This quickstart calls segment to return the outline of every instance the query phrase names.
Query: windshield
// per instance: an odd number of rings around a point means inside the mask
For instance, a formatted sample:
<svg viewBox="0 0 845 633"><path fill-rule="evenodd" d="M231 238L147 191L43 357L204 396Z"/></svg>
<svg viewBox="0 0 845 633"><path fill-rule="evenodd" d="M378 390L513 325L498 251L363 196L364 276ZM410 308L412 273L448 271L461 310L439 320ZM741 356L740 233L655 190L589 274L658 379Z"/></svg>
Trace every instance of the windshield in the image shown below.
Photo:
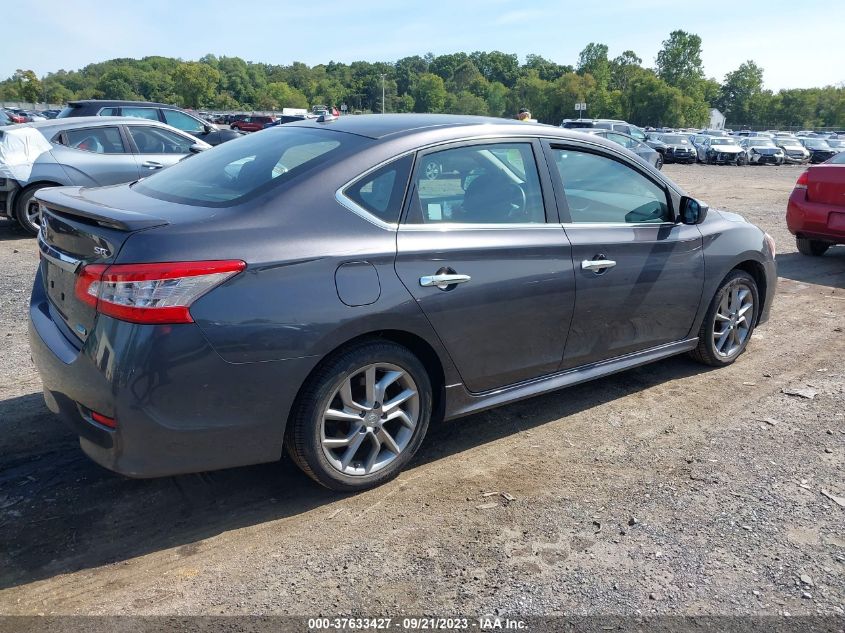
<svg viewBox="0 0 845 633"><path fill-rule="evenodd" d="M774 143L770 140L766 139L748 139L748 145L754 147L769 147L773 148L775 147Z"/></svg>
<svg viewBox="0 0 845 633"><path fill-rule="evenodd" d="M819 139L804 139L803 142L805 146L814 149L830 149L829 144L825 140Z"/></svg>
<svg viewBox="0 0 845 633"><path fill-rule="evenodd" d="M826 142L832 147L838 148L845 147L845 139L830 139Z"/></svg>
<svg viewBox="0 0 845 633"><path fill-rule="evenodd" d="M665 135L661 137L662 141L669 144L689 144L689 140L687 137L679 135Z"/></svg>
<svg viewBox="0 0 845 633"><path fill-rule="evenodd" d="M778 142L779 145L783 147L796 148L801 148L803 147L799 141L795 139L780 139Z"/></svg>
<svg viewBox="0 0 845 633"><path fill-rule="evenodd" d="M260 194L330 161L344 151L360 146L363 140L352 135L338 134L326 129L305 128L293 126L277 126L261 132L233 140L205 152L188 158L135 184L134 189L140 193L159 199L191 205L216 207L229 206Z"/></svg>
<svg viewBox="0 0 845 633"><path fill-rule="evenodd" d="M838 164L840 165L845 164L845 152L840 152L828 160L827 159L826 164Z"/></svg>
<svg viewBox="0 0 845 633"><path fill-rule="evenodd" d="M733 139L727 138L713 138L711 141L711 145L717 146L718 145L736 145L737 143Z"/></svg>

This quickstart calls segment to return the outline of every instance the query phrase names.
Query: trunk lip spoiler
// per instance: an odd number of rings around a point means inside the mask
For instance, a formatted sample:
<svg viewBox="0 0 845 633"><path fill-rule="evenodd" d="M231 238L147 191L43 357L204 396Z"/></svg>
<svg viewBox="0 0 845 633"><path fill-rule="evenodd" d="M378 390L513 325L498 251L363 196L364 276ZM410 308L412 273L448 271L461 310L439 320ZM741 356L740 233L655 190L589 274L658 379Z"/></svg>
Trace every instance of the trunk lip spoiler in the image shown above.
<svg viewBox="0 0 845 633"><path fill-rule="evenodd" d="M81 187L51 187L37 192L36 199L51 211L92 221L100 225L125 231L135 231L171 224L166 219L132 211L107 206L85 198L81 194Z"/></svg>

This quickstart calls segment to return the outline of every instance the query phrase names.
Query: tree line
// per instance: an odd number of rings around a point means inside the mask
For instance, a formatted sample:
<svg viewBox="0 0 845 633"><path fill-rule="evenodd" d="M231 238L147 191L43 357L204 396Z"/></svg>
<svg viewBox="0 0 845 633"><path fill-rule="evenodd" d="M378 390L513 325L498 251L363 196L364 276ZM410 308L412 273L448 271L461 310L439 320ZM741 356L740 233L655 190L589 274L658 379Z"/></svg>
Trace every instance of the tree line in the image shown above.
<svg viewBox="0 0 845 633"><path fill-rule="evenodd" d="M517 55L500 51L409 56L392 63L360 61L345 63L274 65L209 54L194 62L165 57L123 58L92 64L76 71L58 70L39 79L33 71L21 69L0 84L0 100L59 103L87 98L147 100L176 104L193 109L230 110L279 110L284 107L306 108L313 104L346 105L350 111L387 112L438 112L511 117L524 106L541 122L557 124L565 117L576 118L575 102L587 102L587 117L622 119L639 125L700 127L708 124L710 107L721 109L731 127L845 127L845 88L840 86L772 91L763 89L763 69L749 59L720 81L705 76L701 60L702 42L700 36L677 29L663 42L653 68L643 67L643 60L630 50L610 59L606 44L590 43L581 52L575 66L563 65L530 53L522 64Z"/></svg>

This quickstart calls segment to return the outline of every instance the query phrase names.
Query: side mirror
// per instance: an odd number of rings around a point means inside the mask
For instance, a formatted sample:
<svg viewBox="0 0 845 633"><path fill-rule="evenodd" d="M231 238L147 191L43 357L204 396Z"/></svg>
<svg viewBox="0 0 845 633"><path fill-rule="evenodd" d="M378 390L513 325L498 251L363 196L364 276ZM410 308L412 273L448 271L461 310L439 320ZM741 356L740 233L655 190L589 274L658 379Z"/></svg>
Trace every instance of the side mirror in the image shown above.
<svg viewBox="0 0 845 633"><path fill-rule="evenodd" d="M705 204L693 198L686 196L681 197L680 212L678 222L689 225L701 224L706 218L709 207Z"/></svg>
<svg viewBox="0 0 845 633"><path fill-rule="evenodd" d="M204 145L202 145L198 143L195 143L189 147L189 152L192 154L197 154L202 152L208 149L209 148Z"/></svg>

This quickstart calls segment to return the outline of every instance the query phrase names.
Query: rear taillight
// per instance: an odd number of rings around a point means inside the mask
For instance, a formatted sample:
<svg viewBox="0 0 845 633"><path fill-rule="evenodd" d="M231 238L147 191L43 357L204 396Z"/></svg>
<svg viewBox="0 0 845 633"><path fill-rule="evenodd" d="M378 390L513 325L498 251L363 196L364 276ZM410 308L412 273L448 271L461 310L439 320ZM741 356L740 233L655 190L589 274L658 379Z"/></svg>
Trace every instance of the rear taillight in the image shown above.
<svg viewBox="0 0 845 633"><path fill-rule="evenodd" d="M78 298L101 313L122 320L137 323L193 323L189 310L192 303L210 290L243 270L246 266L245 262L238 260L153 263L149 264L88 265L78 274L75 291Z"/></svg>
<svg viewBox="0 0 845 633"><path fill-rule="evenodd" d="M805 170L798 178L794 187L796 189L802 189L806 190L808 185L809 177L809 173Z"/></svg>

